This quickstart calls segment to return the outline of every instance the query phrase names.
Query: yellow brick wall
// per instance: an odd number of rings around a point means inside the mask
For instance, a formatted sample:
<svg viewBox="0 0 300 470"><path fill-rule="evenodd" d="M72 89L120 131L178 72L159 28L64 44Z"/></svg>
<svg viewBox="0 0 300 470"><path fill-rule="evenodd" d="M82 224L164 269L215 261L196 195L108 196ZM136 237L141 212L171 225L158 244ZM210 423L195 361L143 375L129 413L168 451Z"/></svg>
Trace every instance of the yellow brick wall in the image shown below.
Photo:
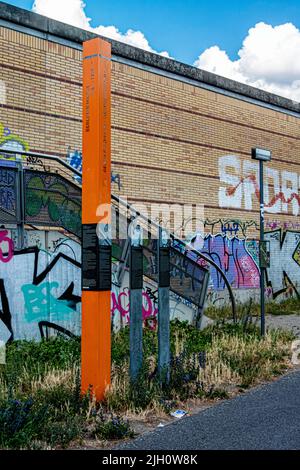
<svg viewBox="0 0 300 470"><path fill-rule="evenodd" d="M259 146L273 150L273 161L269 166L279 172L281 190L282 171L297 173L299 189L300 179L300 127L298 118L171 79L129 66L112 62L112 150L113 172L121 174L122 186L121 195L132 201L201 204L205 205L205 220L238 219L258 222L258 199L253 195L252 211L246 208L244 198L238 207L220 207L219 189L229 184L220 182L219 160L226 155L236 155L241 167L240 174L232 167L227 168L226 173L241 178L245 175L242 170L245 161L250 161L251 146ZM6 87L6 102L0 105L0 123L23 141L27 142L31 151L66 156L68 148L81 150L81 53L77 50L0 27L0 78ZM286 226L290 228L300 228L299 215L292 215L299 201L293 196L293 202L289 203L286 213L265 214L268 227ZM273 181L269 180L270 197L275 196ZM258 233L253 227L249 229L250 236L257 237Z"/></svg>

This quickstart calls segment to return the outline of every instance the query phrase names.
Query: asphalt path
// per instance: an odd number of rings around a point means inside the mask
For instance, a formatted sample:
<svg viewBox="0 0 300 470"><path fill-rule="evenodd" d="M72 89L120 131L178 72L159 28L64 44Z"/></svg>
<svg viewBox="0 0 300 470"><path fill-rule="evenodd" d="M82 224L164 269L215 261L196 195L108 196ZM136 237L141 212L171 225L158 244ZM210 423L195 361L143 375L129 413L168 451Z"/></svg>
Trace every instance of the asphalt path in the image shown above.
<svg viewBox="0 0 300 470"><path fill-rule="evenodd" d="M244 394L211 407L189 417L183 418L171 424L116 447L117 450L300 450L300 370L298 369L269 384L258 387Z"/></svg>

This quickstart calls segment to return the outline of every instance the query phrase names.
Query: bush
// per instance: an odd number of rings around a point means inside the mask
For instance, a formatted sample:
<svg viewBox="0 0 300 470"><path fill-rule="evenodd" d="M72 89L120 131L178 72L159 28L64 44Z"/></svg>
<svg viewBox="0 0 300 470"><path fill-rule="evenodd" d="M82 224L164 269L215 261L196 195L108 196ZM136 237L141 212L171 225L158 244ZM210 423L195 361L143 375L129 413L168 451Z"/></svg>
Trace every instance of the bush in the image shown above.
<svg viewBox="0 0 300 470"><path fill-rule="evenodd" d="M81 437L83 428L83 421L81 417L68 416L67 410L61 415L61 419L58 421L50 421L47 425L44 430L43 437L48 444L53 448L59 446L63 448L66 448L70 442Z"/></svg>
<svg viewBox="0 0 300 470"><path fill-rule="evenodd" d="M107 440L117 440L134 437L134 434L127 419L126 422L122 417L111 414L109 419L106 419L103 413L100 413L97 419L94 434L95 437Z"/></svg>
<svg viewBox="0 0 300 470"><path fill-rule="evenodd" d="M43 430L49 416L48 408L46 405L42 406L36 405L31 397L29 400L12 400L10 399L5 402L2 402L0 408L0 447L15 449L30 448L31 441L39 437Z"/></svg>

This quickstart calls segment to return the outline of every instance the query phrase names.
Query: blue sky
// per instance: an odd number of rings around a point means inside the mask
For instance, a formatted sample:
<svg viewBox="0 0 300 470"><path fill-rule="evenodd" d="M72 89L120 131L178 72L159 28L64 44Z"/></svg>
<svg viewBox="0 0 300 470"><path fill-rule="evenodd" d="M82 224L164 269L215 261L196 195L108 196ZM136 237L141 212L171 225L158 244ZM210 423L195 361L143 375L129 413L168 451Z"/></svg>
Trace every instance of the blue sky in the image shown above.
<svg viewBox="0 0 300 470"><path fill-rule="evenodd" d="M262 21L274 26L282 23L291 22L300 29L300 0L252 0L247 1L239 0L224 1L220 0L209 1L183 0L110 0L103 2L96 0L86 0L86 12L88 17L93 18L91 23L94 27L100 24L107 26L113 24L123 32L129 29L142 30L155 50L167 50L174 58L187 63L193 63L197 56L205 49L216 44L226 50L231 59L235 59L242 42L249 28ZM12 0L7 3L31 10L33 0Z"/></svg>
<svg viewBox="0 0 300 470"><path fill-rule="evenodd" d="M81 26L91 17L88 27L101 28L100 34L109 35L108 30L102 27L114 26L113 37L146 49L160 52L167 51L170 56L180 61L241 81L290 97L300 101L300 65L295 74L295 55L300 56L300 0L233 0L229 1L175 0L110 0L103 2L96 0L85 0L85 9L82 0L36 0L36 11L55 18ZM31 10L33 4L33 0L11 0L7 3ZM142 32L143 37L123 37L129 29ZM76 21L69 18L72 10ZM292 22L293 28L286 26L277 28ZM269 69L265 68L265 63L271 61ZM248 46L243 46L244 39L248 39ZM237 53L243 48L242 57ZM266 26L257 27L260 22Z"/></svg>

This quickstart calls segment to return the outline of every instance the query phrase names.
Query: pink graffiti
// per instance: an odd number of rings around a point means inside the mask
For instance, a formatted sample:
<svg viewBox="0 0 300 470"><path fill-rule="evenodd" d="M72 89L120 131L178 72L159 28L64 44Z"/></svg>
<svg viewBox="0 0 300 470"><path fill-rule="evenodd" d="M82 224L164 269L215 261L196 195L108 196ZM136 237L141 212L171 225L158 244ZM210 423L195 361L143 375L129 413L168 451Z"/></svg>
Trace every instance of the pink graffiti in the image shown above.
<svg viewBox="0 0 300 470"><path fill-rule="evenodd" d="M258 183L255 175L253 174L254 175L249 175L240 179L240 182L235 186L231 186L227 188L226 193L226 194L230 196L234 195L237 190L241 184L248 179L249 180L254 184L256 197L257 197L258 201L260 197L260 192ZM290 204L295 198L300 206L300 196L296 193L292 193L290 197L286 198L283 192L281 190L278 194L274 195L274 197L270 200L268 204L265 204L265 207L273 207L279 199L282 203L283 203Z"/></svg>
<svg viewBox="0 0 300 470"><path fill-rule="evenodd" d="M124 288L123 291L118 294L112 291L112 301L111 314L114 315L118 313L124 318L127 323L129 323L130 311L130 307L129 294L130 292L128 288ZM156 321L154 320L158 313L158 309L156 306L156 300L154 296L149 289L143 291L143 306L142 310L143 320L147 325L154 329L156 326Z"/></svg>
<svg viewBox="0 0 300 470"><path fill-rule="evenodd" d="M8 245L8 252L3 252L3 248L0 246L0 261L7 263L13 258L14 252L14 244L12 240L8 235L8 231L4 230L6 231L0 231L0 245L3 243L7 243Z"/></svg>

